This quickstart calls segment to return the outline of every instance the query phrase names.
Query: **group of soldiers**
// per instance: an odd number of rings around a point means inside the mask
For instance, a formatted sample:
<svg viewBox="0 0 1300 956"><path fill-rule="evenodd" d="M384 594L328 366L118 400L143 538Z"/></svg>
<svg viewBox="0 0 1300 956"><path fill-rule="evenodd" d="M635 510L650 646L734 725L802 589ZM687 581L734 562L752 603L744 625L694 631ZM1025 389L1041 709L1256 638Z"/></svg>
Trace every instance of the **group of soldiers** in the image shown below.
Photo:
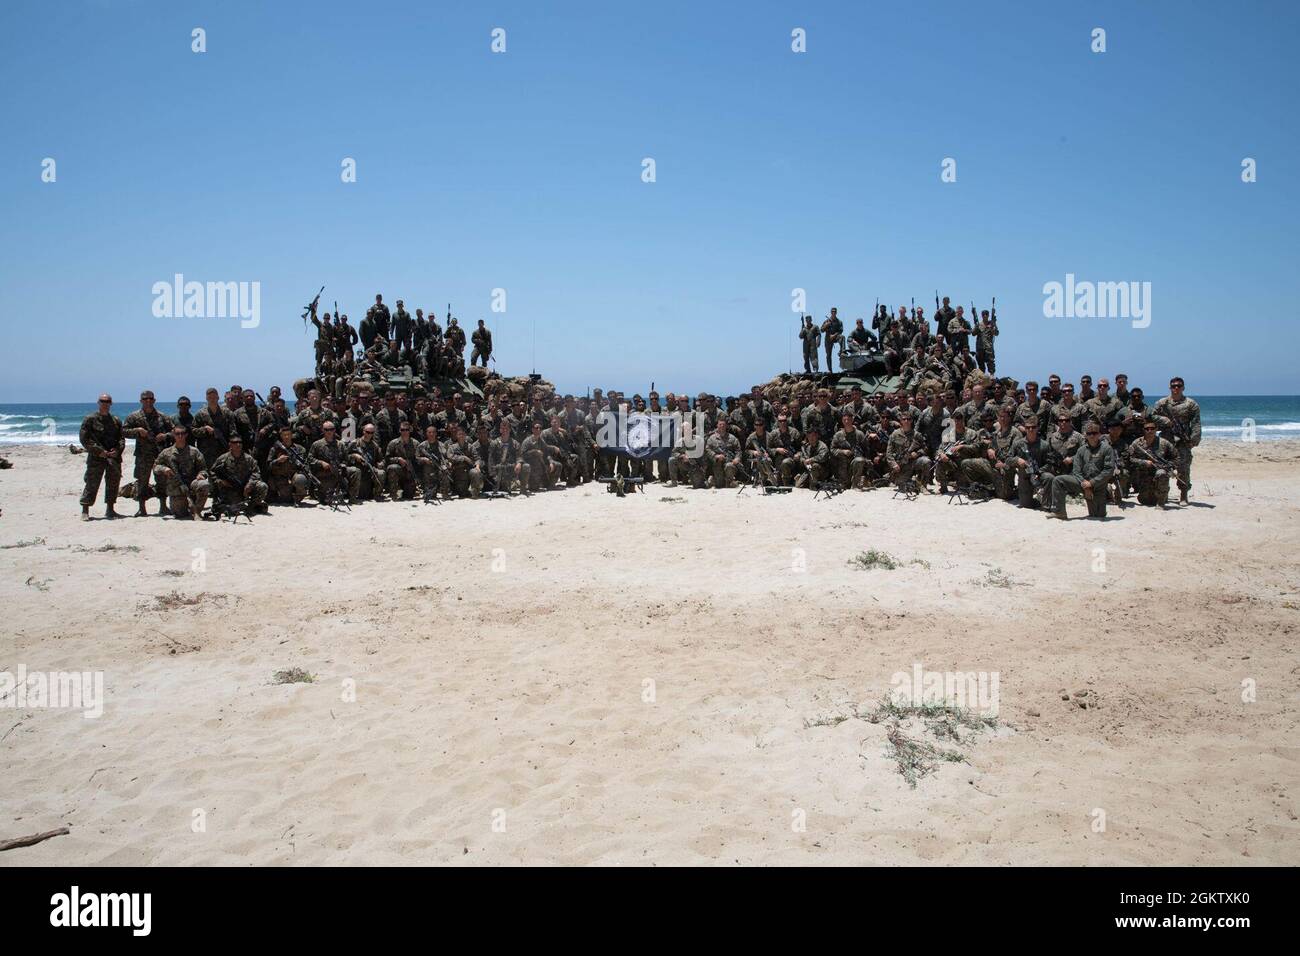
<svg viewBox="0 0 1300 956"><path fill-rule="evenodd" d="M882 354L889 373L900 375L902 387L913 388L925 379L937 381L946 387L959 387L975 369L994 377L996 373L995 341L999 334L995 305L978 313L973 303L968 317L962 306L952 307L947 296L940 306L936 297L935 327L932 331L921 307L898 306L898 315L891 316L887 306L878 304L869 329L860 317L848 335L835 307L819 326L810 315L802 316L800 334L805 373L819 373L818 345L824 346L827 372L832 370L832 354L838 349L840 354L855 352Z"/></svg>
<svg viewBox="0 0 1300 956"><path fill-rule="evenodd" d="M467 343L464 329L448 309L445 330L432 311L426 316L423 309L417 308L414 317L407 311L402 300L397 299L395 311L391 312L379 293L358 327L351 326L347 315L338 312L319 314L315 301L308 308L307 317L317 329L315 375L328 395L344 394L346 383L354 378L381 378L391 371L410 369L415 375L439 378L462 378L465 374L464 353ZM493 357L492 333L480 318L469 340L473 347L469 364L486 366Z"/></svg>
<svg viewBox="0 0 1300 956"><path fill-rule="evenodd" d="M1062 518L1070 496L1083 496L1093 518L1135 493L1140 505L1165 506L1174 480L1182 503L1188 501L1192 451L1201 441L1200 410L1178 377L1170 381L1170 393L1153 404L1121 374L1115 380L1082 378L1079 389L1055 375L1013 389L1008 381L915 393L903 388L866 397L858 387L844 394L821 388L805 408L797 397L773 404L756 385L749 395L727 398L650 393L648 399L595 389L590 397L548 395L540 389L516 401L458 393L420 396L358 392L343 400L311 388L291 411L277 386L264 401L250 388L207 389L204 405L195 413L187 396L178 399L175 419L156 410L153 392L142 392L138 409L119 421L106 394L82 424L80 438L88 455L81 511L87 521L102 482L108 517L114 517L126 439L134 439L134 497L143 516L150 496L161 498L160 513L198 518L211 496L215 513L265 511L267 504L305 505L309 498L327 504L529 493L601 480L721 489L747 483L772 489L864 490L891 486L909 496L931 492L1000 498ZM615 416L674 422L669 443L644 456L602 440L602 430Z"/></svg>

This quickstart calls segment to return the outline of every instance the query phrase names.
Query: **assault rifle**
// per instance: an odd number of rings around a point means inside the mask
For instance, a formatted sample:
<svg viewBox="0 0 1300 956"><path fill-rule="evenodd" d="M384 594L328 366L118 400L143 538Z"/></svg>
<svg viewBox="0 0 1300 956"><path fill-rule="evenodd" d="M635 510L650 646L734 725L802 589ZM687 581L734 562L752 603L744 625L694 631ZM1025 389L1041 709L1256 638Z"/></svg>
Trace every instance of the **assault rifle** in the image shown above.
<svg viewBox="0 0 1300 956"><path fill-rule="evenodd" d="M1182 422L1171 411L1166 417L1171 424L1167 430L1173 434L1173 441L1176 447L1188 442L1189 436L1186 428Z"/></svg>
<svg viewBox="0 0 1300 956"><path fill-rule="evenodd" d="M248 499L243 492L243 485L233 476L223 470L218 470L215 465L209 470L218 487L214 487L210 507L210 515L219 521L223 517L230 517L233 523L237 523L239 516L243 515L251 525L252 521L252 509ZM225 501L218 490L221 485L234 489L240 496L238 501Z"/></svg>
<svg viewBox="0 0 1300 956"><path fill-rule="evenodd" d="M1043 479L1040 467L1032 455L1027 454L1024 458L1026 465L1026 473L1034 489L1037 491Z"/></svg>
<svg viewBox="0 0 1300 956"><path fill-rule="evenodd" d="M296 465L304 468L308 476L309 483L320 502L336 512L343 508L351 511L345 486L346 480L346 471L336 472L336 478L329 489L314 474L309 460L292 448L284 448ZM333 468L340 468L344 466L330 463ZM283 448L282 443L277 443Z"/></svg>
<svg viewBox="0 0 1300 956"><path fill-rule="evenodd" d="M305 306L302 316L304 323L304 331L306 328L307 322L309 315L315 314L319 300L325 286L323 284L320 289L311 302Z"/></svg>
<svg viewBox="0 0 1300 956"><path fill-rule="evenodd" d="M750 487L759 489L765 494L776 494L787 493L791 491L790 487L780 485L775 467L770 454L765 448L759 447L753 452L750 482L739 487L738 494L742 494Z"/></svg>
<svg viewBox="0 0 1300 956"><path fill-rule="evenodd" d="M440 451L428 457L436 471L435 482L422 481L423 500L424 504L440 505L437 499L437 490L441 485L446 473L446 465Z"/></svg>
<svg viewBox="0 0 1300 956"><path fill-rule="evenodd" d="M1177 469L1175 465L1156 453L1150 448L1145 443L1142 439L1137 439L1129 446L1135 448L1152 464L1156 466L1158 475L1161 470L1167 474L1174 473Z"/></svg>
<svg viewBox="0 0 1300 956"><path fill-rule="evenodd" d="M316 494L318 498L322 497L321 492L322 487L320 482L313 472L308 461L293 445L286 446L278 439L273 446L268 459L268 469L270 465L270 459L276 457L278 453L283 453L288 456L297 469L305 474L310 488Z"/></svg>

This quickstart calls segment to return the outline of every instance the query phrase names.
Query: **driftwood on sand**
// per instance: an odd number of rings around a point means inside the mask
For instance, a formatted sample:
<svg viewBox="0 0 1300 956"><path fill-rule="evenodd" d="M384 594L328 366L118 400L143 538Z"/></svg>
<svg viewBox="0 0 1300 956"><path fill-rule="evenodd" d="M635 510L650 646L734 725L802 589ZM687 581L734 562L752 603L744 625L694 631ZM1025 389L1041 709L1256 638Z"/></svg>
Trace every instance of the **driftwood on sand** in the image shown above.
<svg viewBox="0 0 1300 956"><path fill-rule="evenodd" d="M61 827L57 829L6 840L0 840L0 852L12 849L35 845L51 838L71 833L68 827Z"/></svg>

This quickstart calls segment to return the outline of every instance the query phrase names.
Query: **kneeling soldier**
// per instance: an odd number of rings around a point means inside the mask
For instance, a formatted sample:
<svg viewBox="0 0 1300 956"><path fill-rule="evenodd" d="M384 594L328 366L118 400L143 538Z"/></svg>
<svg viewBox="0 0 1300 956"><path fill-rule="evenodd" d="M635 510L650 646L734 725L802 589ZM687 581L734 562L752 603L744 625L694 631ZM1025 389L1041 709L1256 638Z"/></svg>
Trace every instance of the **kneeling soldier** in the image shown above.
<svg viewBox="0 0 1300 956"><path fill-rule="evenodd" d="M154 469L154 477L161 494L167 494L170 513L179 518L189 515L196 519L201 518L202 510L209 496L210 486L205 475L206 463L201 452L189 443L189 428L178 424L173 429L173 444L159 452Z"/></svg>
<svg viewBox="0 0 1300 956"><path fill-rule="evenodd" d="M1010 464L1015 468L1017 480L1016 487L1020 508L1030 508L1050 504L1042 498L1050 489L1051 474L1049 467L1051 448L1039 438L1039 424L1037 418L1031 416L1025 420L1022 427L1024 434L1013 446L1013 458ZM1031 477L1031 462L1035 475Z"/></svg>
<svg viewBox="0 0 1300 956"><path fill-rule="evenodd" d="M729 432L727 419L720 417L714 434L710 435L705 444L705 455L708 471L712 475L715 489L728 488L733 486L740 457L740 445L737 437Z"/></svg>
<svg viewBox="0 0 1300 956"><path fill-rule="evenodd" d="M393 439L387 446L386 455L387 490L392 500L398 500L400 494L404 494L408 501L416 496L416 492L418 460L417 447L411 436L411 425L406 421L402 421L399 426L399 437Z"/></svg>
<svg viewBox="0 0 1300 956"><path fill-rule="evenodd" d="M215 497L218 504L224 506L246 505L250 509L265 513L268 487L261 479L260 469L252 455L244 452L242 436L236 433L228 437L228 451L218 457L211 467L210 474L215 483Z"/></svg>
<svg viewBox="0 0 1300 956"><path fill-rule="evenodd" d="M523 461L519 442L513 437L509 422L503 419L499 425L499 437L492 442L489 455L489 468L494 477L497 490L512 493L526 492L529 487L530 465Z"/></svg>
<svg viewBox="0 0 1300 956"><path fill-rule="evenodd" d="M1177 451L1172 443L1158 435L1158 428L1152 420L1143 423L1143 435L1126 448L1129 472L1140 504L1146 506L1158 506L1163 507L1167 504L1170 482L1170 471L1177 469Z"/></svg>
<svg viewBox="0 0 1300 956"><path fill-rule="evenodd" d="M900 426L891 433L886 450L886 461L895 484L900 488L908 481L915 482L918 491L928 488L931 462L927 455L924 436L914 430L915 415L909 411L900 415Z"/></svg>
<svg viewBox="0 0 1300 956"><path fill-rule="evenodd" d="M1088 502L1089 517L1104 518L1107 512L1106 488L1113 475L1115 467L1115 454L1110 445L1101 440L1101 427L1096 421L1089 421L1085 429L1085 442L1074 455L1071 473L1058 475L1052 481L1052 510L1046 517L1067 520L1066 501L1069 494L1082 494Z"/></svg>
<svg viewBox="0 0 1300 956"><path fill-rule="evenodd" d="M480 496L483 482L479 458L473 444L468 438L464 429L459 425L454 425L452 438L445 447L445 452L451 473L450 479L453 492L463 498L467 493L471 498L476 499ZM541 427L538 422L534 427L535 431Z"/></svg>
<svg viewBox="0 0 1300 956"><path fill-rule="evenodd" d="M820 426L813 424L807 429L803 445L790 457L784 460L781 466L785 484L815 490L830 477L830 453L825 443L820 440Z"/></svg>
<svg viewBox="0 0 1300 956"><path fill-rule="evenodd" d="M322 438L314 441L309 450L309 460L318 480L317 494L323 503L344 483L351 502L356 503L359 495L360 473L358 469L347 464L345 447L338 439L334 421L325 420L321 426Z"/></svg>
<svg viewBox="0 0 1300 956"><path fill-rule="evenodd" d="M293 442L293 428L285 423L280 427L278 440L271 448L268 455L268 467L271 496L276 502L300 506L309 494L309 482L304 467L307 459L306 450Z"/></svg>

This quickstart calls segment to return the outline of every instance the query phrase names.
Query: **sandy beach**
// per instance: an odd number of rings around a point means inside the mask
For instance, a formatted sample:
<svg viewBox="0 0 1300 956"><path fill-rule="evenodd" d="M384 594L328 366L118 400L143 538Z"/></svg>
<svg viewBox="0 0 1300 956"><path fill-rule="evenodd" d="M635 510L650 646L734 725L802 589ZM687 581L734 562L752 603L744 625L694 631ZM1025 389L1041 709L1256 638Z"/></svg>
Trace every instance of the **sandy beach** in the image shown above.
<svg viewBox="0 0 1300 956"><path fill-rule="evenodd" d="M0 703L0 840L68 826L69 834L0 854L0 865L405 864L1300 864L1300 572L1300 443L1209 443L1196 452L1192 506L1163 512L1131 505L1104 521L1053 522L998 502L952 506L938 496L907 502L880 490L815 501L809 491L777 496L662 488L620 500L597 486L509 500L364 505L347 514L279 508L251 523L77 520L83 459L60 447L6 446L14 468L0 473L0 672L103 671L103 714ZM910 786L892 755L890 721L868 719L898 672L995 672L1000 692L996 724L944 742L917 717L902 725L910 739L955 753ZM897 569L861 569L852 559L875 548L899 560ZM275 673L301 667L312 681L276 684Z"/></svg>

